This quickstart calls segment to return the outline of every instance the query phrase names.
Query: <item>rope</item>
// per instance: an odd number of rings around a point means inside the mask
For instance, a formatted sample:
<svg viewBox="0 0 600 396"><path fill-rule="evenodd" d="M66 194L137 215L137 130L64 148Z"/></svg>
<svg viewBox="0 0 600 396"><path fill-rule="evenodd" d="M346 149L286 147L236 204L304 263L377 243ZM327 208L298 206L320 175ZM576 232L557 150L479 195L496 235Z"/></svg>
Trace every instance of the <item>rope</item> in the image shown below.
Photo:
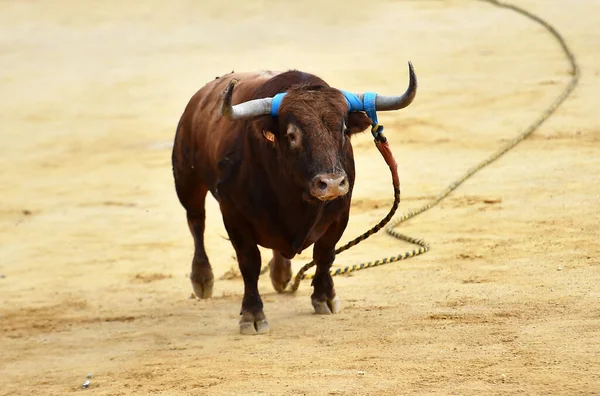
<svg viewBox="0 0 600 396"><path fill-rule="evenodd" d="M398 261L423 254L429 250L429 246L425 241L402 234L395 230L397 226L425 212L434 207L476 173L497 160L538 129L552 115L574 90L579 82L580 70L574 55L563 37L552 25L536 15L515 5L503 3L496 0L478 0L494 6L511 10L537 23L546 29L555 39L559 44L570 66L570 81L561 93L541 115L522 132L489 157L466 171L463 175L448 186L430 201L421 207L405 214L395 220L386 227L387 234L393 237L419 246L418 248L400 254L341 268L330 270L331 277ZM394 203L388 215L370 230L334 251L337 255L364 240L378 231L392 218L400 202L400 190L394 188ZM291 292L295 292L302 280L314 278L314 274L306 274L306 270L315 265L313 260L300 269L289 288Z"/></svg>

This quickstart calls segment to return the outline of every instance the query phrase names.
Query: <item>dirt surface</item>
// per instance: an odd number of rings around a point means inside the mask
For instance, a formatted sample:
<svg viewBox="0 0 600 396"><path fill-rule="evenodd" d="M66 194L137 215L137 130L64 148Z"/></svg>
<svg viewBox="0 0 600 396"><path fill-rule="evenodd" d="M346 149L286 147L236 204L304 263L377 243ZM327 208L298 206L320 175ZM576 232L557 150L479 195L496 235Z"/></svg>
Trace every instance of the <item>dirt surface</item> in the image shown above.
<svg viewBox="0 0 600 396"><path fill-rule="evenodd" d="M259 283L272 333L265 336L240 336L237 324L243 285L230 271L236 264L214 200L210 197L206 241L217 279L214 298L204 301L190 298L189 270L193 248L184 213L176 198L171 174L170 149L177 121L190 96L213 77L232 71L297 68L318 74L335 86L353 91L403 92L407 83L407 60L413 61L421 85L415 103L405 110L380 116L400 166L404 213L423 204L453 180L522 130L552 102L568 81L568 67L557 44L542 28L514 13L476 1L380 1L366 7L365 2L183 1L108 1L101 4L62 0L52 2L0 0L0 395L86 393L97 395L208 395L600 394L600 244L598 240L600 189L599 0L524 0L517 3L552 22L572 46L582 67L582 83L557 114L529 139L467 182L440 205L401 227L401 231L429 241L431 252L406 261L335 278L343 312L327 317L312 315L310 282L304 282L296 295L277 295L266 276ZM358 177L346 241L375 224L392 202L389 174L367 134L354 139ZM337 267L413 249L382 234L337 257ZM296 270L309 259L310 249L293 262ZM80 389L89 372L93 375L88 390Z"/></svg>

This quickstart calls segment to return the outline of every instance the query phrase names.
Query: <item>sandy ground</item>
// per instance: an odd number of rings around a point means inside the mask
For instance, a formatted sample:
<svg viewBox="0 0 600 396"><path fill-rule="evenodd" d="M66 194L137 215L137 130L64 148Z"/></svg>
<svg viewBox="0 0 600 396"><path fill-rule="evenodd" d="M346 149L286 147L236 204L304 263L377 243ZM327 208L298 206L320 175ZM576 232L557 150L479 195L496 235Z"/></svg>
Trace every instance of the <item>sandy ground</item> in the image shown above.
<svg viewBox="0 0 600 396"><path fill-rule="evenodd" d="M241 278L217 280L213 300L190 299L191 286L187 278L193 250L183 211L176 198L171 174L170 148L178 118L191 95L208 80L230 71L297 68L315 73L341 88L390 94L406 89L408 59L414 63L421 84L417 99L407 110L381 116L400 166L403 194L402 212L419 207L467 169L511 139L552 102L568 80L568 67L558 46L543 29L518 15L477 1L380 1L367 8L365 2L279 1L200 2L191 0L90 2L59 0L51 2L2 0L0 12L0 395L86 393L97 395L159 394L226 395L566 394L600 394L600 246L598 236L600 189L599 0L524 0L517 3L553 22L573 47L582 68L582 83L558 113L527 141L470 180L437 207L401 227L402 232L428 240L433 249L424 256L334 279L344 308L339 315L324 317L312 315L309 282L304 282L296 295L276 295L266 276L260 286L271 328L269 336L239 336L237 322L243 288ZM354 140L358 171L355 198L345 242L368 228L384 215L392 201L389 175L367 133ZM211 197L206 241L217 279L236 266L215 202ZM413 247L380 234L336 259L339 266L399 253ZM89 389L80 390L88 372L94 374ZM310 257L304 253L293 265L296 270Z"/></svg>

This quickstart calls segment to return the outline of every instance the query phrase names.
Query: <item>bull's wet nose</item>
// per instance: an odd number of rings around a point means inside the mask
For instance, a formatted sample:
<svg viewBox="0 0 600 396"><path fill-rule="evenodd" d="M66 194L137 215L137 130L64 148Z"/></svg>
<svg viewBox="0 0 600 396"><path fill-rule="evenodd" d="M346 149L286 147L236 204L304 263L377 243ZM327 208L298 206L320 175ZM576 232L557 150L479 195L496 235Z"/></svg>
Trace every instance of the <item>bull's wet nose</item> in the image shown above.
<svg viewBox="0 0 600 396"><path fill-rule="evenodd" d="M331 200L344 195L348 193L349 185L346 174L344 173L330 173L326 174L320 174L314 177L311 184L311 195L321 200Z"/></svg>

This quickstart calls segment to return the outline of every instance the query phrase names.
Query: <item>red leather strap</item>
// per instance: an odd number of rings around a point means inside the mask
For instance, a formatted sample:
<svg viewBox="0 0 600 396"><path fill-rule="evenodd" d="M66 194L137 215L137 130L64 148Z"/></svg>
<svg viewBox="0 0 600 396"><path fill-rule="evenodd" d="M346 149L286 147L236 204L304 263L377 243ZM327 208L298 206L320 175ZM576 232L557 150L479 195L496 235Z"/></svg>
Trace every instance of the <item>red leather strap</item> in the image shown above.
<svg viewBox="0 0 600 396"><path fill-rule="evenodd" d="M386 162L390 169L392 176L394 188L400 189L400 185L398 173L397 169L398 167L392 152L387 141L384 143L376 141L376 146Z"/></svg>

